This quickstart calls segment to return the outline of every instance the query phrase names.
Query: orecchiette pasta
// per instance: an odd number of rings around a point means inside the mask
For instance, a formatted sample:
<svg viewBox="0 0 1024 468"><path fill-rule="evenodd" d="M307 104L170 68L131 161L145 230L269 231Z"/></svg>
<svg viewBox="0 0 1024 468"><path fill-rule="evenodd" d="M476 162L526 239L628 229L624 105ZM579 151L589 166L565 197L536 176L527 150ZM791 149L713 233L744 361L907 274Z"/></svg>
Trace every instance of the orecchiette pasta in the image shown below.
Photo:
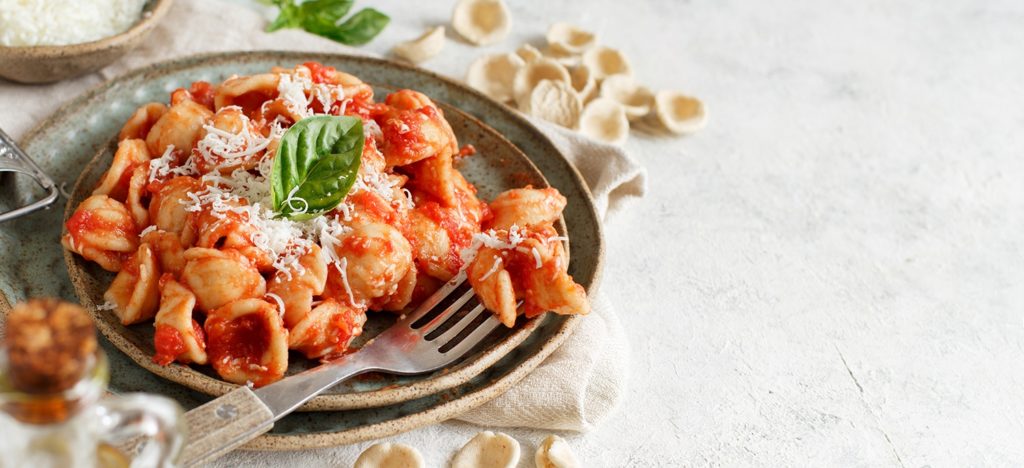
<svg viewBox="0 0 1024 468"><path fill-rule="evenodd" d="M124 125L121 130L118 137L119 141L129 139L139 139L144 140L153 126L167 111L168 107L161 103L149 103L139 108L129 119Z"/></svg>
<svg viewBox="0 0 1024 468"><path fill-rule="evenodd" d="M240 384L250 382L256 386L262 386L280 379L287 369L288 330L284 328L280 314L271 304L259 299L241 299L227 304L211 311L206 319L204 328L207 336L209 360L219 375L229 382Z"/></svg>
<svg viewBox="0 0 1024 468"><path fill-rule="evenodd" d="M187 288L175 280L173 274L165 273L159 281L160 295L160 307L155 317L154 347L156 351L153 361L164 366L172 362L207 364L205 333L193 316L196 303L195 295Z"/></svg>
<svg viewBox="0 0 1024 468"><path fill-rule="evenodd" d="M61 237L63 246L87 259L95 262L108 271L119 271L127 257L138 248L138 232L131 214L123 204L105 195L93 195L83 201L66 223L67 232Z"/></svg>
<svg viewBox="0 0 1024 468"><path fill-rule="evenodd" d="M289 333L289 348L301 352L310 358L317 358L342 354L347 348L352 339L361 334L363 325L366 320L366 314L362 309L350 306L332 299L328 299L313 309L300 321L294 325Z"/></svg>
<svg viewBox="0 0 1024 468"><path fill-rule="evenodd" d="M568 257L554 226L567 202L555 189L513 189L486 204L458 169L459 160L475 151L468 146L460 151L456 136L438 105L419 91L400 90L375 103L372 88L354 76L310 61L291 69L275 68L265 74L232 77L216 85L200 81L172 92L168 103L149 103L139 108L123 126L114 159L92 193L67 220L62 242L65 248L117 274L105 295L107 305L125 325L154 319L155 363L209 364L225 381L263 386L284 376L290 348L312 359L328 359L345 354L372 311L404 312L415 306L464 269L482 302L510 327L520 314L530 317L548 310L564 314L589 311L584 291L568 274ZM280 194L271 192L275 160L285 132L304 119L325 114L361 118L364 139L357 170L343 199L329 211L299 218L273 211ZM292 192L286 201L297 211L310 203Z"/></svg>
<svg viewBox="0 0 1024 468"><path fill-rule="evenodd" d="M151 159L145 141L136 139L121 140L110 167L101 179L99 184L91 194L96 195L106 195L119 201L125 201L128 194L131 177L135 168Z"/></svg>
<svg viewBox="0 0 1024 468"><path fill-rule="evenodd" d="M196 295L198 308L203 311L209 311L239 299L262 297L266 292L266 281L247 257L235 250L229 249L220 250L195 247L184 251L185 265L181 273L182 282Z"/></svg>
<svg viewBox="0 0 1024 468"><path fill-rule="evenodd" d="M157 311L160 301L158 282L160 276L160 272L155 255L148 244L141 244L134 256L130 257L119 272L104 295L104 299L109 303L116 305L115 312L123 325L127 325L136 323L153 318Z"/></svg>
<svg viewBox="0 0 1024 468"><path fill-rule="evenodd" d="M146 137L146 143L151 154L156 155L162 155L171 145L175 149L187 151L193 147L198 140L200 132L203 126L213 114L211 110L204 106L189 99L185 99L173 105L153 125Z"/></svg>
<svg viewBox="0 0 1024 468"><path fill-rule="evenodd" d="M282 300L284 307L283 316L285 323L288 327L293 327L309 313L312 308L313 297L323 294L327 279L328 266L319 247L313 245L309 252L300 257L297 267L275 273L268 287L268 294L273 294Z"/></svg>

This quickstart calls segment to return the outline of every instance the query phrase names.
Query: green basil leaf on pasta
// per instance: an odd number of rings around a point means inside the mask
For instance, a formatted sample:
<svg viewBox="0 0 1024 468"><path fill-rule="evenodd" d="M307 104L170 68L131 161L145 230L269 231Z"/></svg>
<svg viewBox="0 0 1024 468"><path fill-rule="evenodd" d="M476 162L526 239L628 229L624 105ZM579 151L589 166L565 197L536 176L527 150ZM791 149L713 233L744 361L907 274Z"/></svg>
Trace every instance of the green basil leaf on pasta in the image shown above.
<svg viewBox="0 0 1024 468"><path fill-rule="evenodd" d="M357 176L364 144L362 121L359 117L322 115L302 119L287 130L282 138L273 162L271 177L271 192L274 211L285 217L295 220L311 219L333 209L341 203L354 183Z"/></svg>

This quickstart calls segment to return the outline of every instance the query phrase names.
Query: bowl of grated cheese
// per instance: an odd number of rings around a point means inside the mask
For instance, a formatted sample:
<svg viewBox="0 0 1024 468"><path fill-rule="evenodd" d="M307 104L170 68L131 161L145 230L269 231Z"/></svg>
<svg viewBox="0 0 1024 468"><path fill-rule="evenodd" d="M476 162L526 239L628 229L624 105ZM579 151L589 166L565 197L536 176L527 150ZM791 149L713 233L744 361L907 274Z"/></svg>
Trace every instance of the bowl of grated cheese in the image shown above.
<svg viewBox="0 0 1024 468"><path fill-rule="evenodd" d="M143 41L172 6L172 0L0 0L0 77L23 83L47 83L78 76L101 68L116 60Z"/></svg>

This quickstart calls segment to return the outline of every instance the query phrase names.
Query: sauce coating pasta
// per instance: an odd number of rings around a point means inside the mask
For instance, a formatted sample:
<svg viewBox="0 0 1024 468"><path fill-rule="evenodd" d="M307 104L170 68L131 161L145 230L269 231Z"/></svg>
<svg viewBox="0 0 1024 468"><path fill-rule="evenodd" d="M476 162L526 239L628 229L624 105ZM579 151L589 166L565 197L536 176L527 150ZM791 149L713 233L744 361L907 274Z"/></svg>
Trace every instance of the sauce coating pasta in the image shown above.
<svg viewBox="0 0 1024 468"><path fill-rule="evenodd" d="M114 159L90 197L80 204L67 222L62 245L117 275L105 295L109 306L125 325L154 320L154 361L160 364L209 364L225 381L262 386L281 378L287 369L289 348L311 359L328 359L345 354L371 313L407 311L464 269L481 302L508 326L514 326L518 316L532 317L549 310L562 314L585 314L590 310L584 290L568 274L568 258L554 225L567 201L554 188L524 188L505 191L489 204L479 199L474 186L458 171L457 161L476 152L470 146L462 149L442 110L430 97L413 90L398 90L375 102L372 88L354 76L311 61L291 69L275 68L264 74L231 77L220 83L197 82L172 92L168 102L143 104L123 125ZM270 188L273 164L284 133L301 120L321 114L360 118L365 140L353 185L339 205L323 214L292 219L274 211Z"/></svg>

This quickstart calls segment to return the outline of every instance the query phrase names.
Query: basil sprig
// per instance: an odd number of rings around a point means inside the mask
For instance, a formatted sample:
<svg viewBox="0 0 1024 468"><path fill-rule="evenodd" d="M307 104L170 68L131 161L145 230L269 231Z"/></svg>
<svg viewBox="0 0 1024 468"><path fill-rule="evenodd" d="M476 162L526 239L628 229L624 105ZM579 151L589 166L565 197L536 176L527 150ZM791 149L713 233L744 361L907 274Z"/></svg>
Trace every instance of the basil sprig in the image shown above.
<svg viewBox="0 0 1024 468"><path fill-rule="evenodd" d="M270 179L273 208L276 213L294 220L304 220L316 217L336 207L342 202L354 183L359 169L364 143L363 121L359 117L319 115L302 119L287 130L281 140L274 160Z"/></svg>
<svg viewBox="0 0 1024 468"><path fill-rule="evenodd" d="M364 45L380 33L388 24L390 20L388 16L372 8L365 8L356 13L340 24L337 23L352 9L354 0L308 0L298 3L294 0L263 0L264 2L277 6L280 10L278 17L267 27L267 33L286 28L300 28L317 35L348 45Z"/></svg>

